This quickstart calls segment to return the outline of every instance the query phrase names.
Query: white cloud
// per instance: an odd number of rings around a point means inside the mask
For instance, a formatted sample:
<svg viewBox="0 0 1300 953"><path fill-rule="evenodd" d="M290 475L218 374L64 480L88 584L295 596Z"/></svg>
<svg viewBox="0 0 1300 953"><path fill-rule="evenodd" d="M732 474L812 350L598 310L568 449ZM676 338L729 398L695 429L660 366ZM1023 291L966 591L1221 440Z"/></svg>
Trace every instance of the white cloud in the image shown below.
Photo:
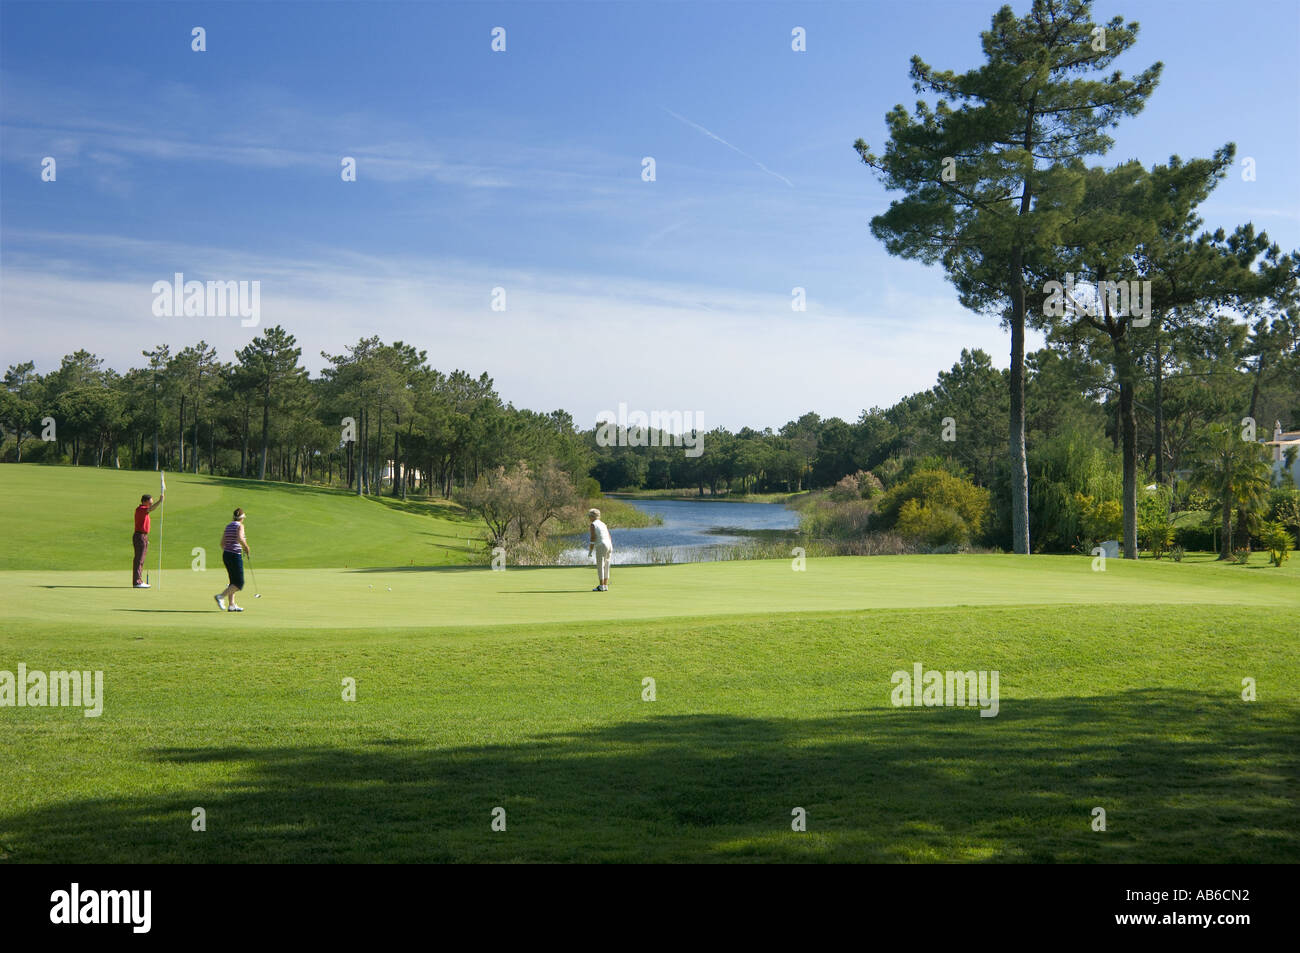
<svg viewBox="0 0 1300 953"><path fill-rule="evenodd" d="M567 409L583 427L594 422L598 412L625 400L632 408L702 411L707 426L779 426L807 411L854 420L861 410L933 385L936 373L956 362L963 347L982 347L1005 367L1008 339L993 320L968 314L947 298L888 290L857 314L822 307L814 296L804 314L791 311L789 296L591 276L497 272L455 261L404 260L349 254L326 260L269 260L209 249L153 247L138 241L133 255L186 263L186 279L261 280L261 328L242 329L237 318L155 318L151 311L153 281L171 278L171 269L112 278L38 266L36 262L6 263L0 295L5 321L1 346L10 361L33 359L43 371L56 366L61 356L81 347L96 353L119 371L142 364L140 351L164 341L178 347L205 338L226 360L263 328L280 323L297 337L305 363L314 373L322 366L321 351L336 353L365 335L404 341L427 351L433 367L490 373L505 399L536 410ZM506 287L508 311L490 310L491 288ZM104 237L79 236L81 243L106 242Z"/></svg>

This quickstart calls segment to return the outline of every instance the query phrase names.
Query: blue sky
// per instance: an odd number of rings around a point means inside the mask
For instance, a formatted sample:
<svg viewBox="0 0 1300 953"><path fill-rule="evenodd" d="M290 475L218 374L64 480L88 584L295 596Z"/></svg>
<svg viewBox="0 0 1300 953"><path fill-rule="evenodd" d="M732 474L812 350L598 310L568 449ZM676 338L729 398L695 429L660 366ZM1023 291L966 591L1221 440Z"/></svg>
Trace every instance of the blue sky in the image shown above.
<svg viewBox="0 0 1300 953"><path fill-rule="evenodd" d="M1005 367L1008 340L995 321L963 311L939 269L889 258L867 226L889 199L850 148L857 136L882 147L886 110L915 100L906 72L913 52L937 67L964 69L979 62L978 36L998 4L966 0L929 3L524 3L0 4L0 362L34 359L44 371L77 346L93 350L119 369L142 362L141 348L207 339L226 360L256 332L234 318L153 316L151 284L159 279L260 280L262 327L280 322L298 337L308 366L366 335L422 346L435 367L490 372L506 400L540 410L567 408L584 427L616 405L699 411L708 426L777 426L807 410L849 418L929 385L966 347L981 346ZM1229 140L1256 162L1256 182L1230 175L1202 210L1210 226L1253 222L1288 249L1300 247L1300 3L1253 0L1237 4L1164 1L1096 3L1097 20L1120 14L1143 24L1138 46L1118 64L1129 75L1161 59L1165 77L1143 113L1119 126L1108 162L1203 156ZM358 182L340 181L341 157L357 158ZM57 158L57 182L40 182L41 157ZM792 27L807 29L807 53L789 49ZM191 51L191 27L206 28L207 52ZM489 309L494 286L506 288L507 312ZM806 288L808 311L790 310L793 287ZM506 53L489 49L494 26L506 28ZM657 181L641 181L642 157L655 157Z"/></svg>

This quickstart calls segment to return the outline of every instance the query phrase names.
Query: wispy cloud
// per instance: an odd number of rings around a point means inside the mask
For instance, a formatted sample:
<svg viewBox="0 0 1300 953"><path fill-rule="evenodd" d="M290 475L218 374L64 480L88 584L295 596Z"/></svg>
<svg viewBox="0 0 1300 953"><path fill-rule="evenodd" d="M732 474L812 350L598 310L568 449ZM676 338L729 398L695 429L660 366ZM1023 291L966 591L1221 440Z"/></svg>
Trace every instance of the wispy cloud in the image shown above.
<svg viewBox="0 0 1300 953"><path fill-rule="evenodd" d="M949 298L889 290L851 310L820 306L813 300L807 313L791 313L787 295L708 285L646 281L636 277L493 268L459 260L366 255L352 250L284 258L128 239L132 260L156 262L152 268L96 273L36 259L5 263L0 308L9 319L0 330L0 348L11 361L34 359L43 371L57 366L62 354L83 346L120 371L140 362L139 350L164 340L178 347L202 338L218 348L224 360L271 324L281 324L297 336L306 366L319 371L321 349L333 353L371 333L428 348L435 366L490 372L506 400L537 409L565 408L585 427L599 411L622 399L640 406L690 407L705 412L710 426L777 426L809 410L850 419L871 405L887 406L905 394L932 385L935 371L958 360L961 347L981 347L1005 364L1006 336L995 323L964 313ZM236 318L156 318L151 311L153 280L170 280L175 267L190 279L261 280L262 326L244 329ZM120 242L117 236L82 234L64 242L80 247ZM491 311L491 288L507 288L508 311Z"/></svg>
<svg viewBox="0 0 1300 953"><path fill-rule="evenodd" d="M740 149L703 126L690 120L663 106L665 112L684 123L723 145L752 162L762 171L780 180L790 187L794 187L793 183L786 177L772 170L756 158Z"/></svg>
<svg viewBox="0 0 1300 953"><path fill-rule="evenodd" d="M684 219L671 224L655 231L647 236L642 243L642 247L645 248L657 243L668 235L684 227L687 223Z"/></svg>

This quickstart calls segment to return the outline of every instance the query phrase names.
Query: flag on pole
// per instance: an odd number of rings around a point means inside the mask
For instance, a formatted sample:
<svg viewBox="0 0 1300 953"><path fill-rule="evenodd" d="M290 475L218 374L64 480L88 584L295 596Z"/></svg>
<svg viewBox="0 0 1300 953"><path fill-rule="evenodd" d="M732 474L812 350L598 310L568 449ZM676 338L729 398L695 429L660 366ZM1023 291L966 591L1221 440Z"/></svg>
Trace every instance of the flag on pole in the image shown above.
<svg viewBox="0 0 1300 953"><path fill-rule="evenodd" d="M161 589L162 569L163 542L162 533L162 518L165 511L165 501L163 498L165 494L165 471L160 471L160 502L161 506L159 520L159 589Z"/></svg>

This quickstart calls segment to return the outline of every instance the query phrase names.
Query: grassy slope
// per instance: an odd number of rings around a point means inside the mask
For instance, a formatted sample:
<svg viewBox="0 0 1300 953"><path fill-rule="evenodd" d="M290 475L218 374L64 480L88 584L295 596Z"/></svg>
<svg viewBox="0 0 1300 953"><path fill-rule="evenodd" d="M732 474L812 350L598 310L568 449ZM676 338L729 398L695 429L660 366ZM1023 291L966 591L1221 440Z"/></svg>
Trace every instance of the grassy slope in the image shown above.
<svg viewBox="0 0 1300 953"><path fill-rule="evenodd" d="M103 669L108 701L98 720L67 709L0 709L0 861L463 860L830 860L1285 861L1300 856L1300 702L1294 693L1300 650L1292 619L1300 586L1300 559L1281 569L1111 560L1102 575L1084 557L926 557L812 560L801 574L784 561L615 569L611 594L590 594L590 569L346 571L280 568L281 539L267 533L261 598L240 617L217 613L209 600L220 572L169 571L163 590L130 591L114 530L109 572L0 572L0 667ZM918 661L927 667L1000 670L1001 715L982 720L973 709L893 709L890 673ZM439 522L312 490L262 488L258 513L282 508L286 523L316 509L324 526L372 515L399 548L403 531ZM74 531L90 508L48 506L29 546L78 567L103 559ZM112 500L150 475L40 470ZM332 562L332 532L291 557ZM0 466L0 497L12 517L16 472ZM793 806L808 809L808 834L789 831ZM489 831L490 810L507 807L509 831ZM1089 830L1093 806L1108 810L1108 832ZM208 832L190 831L192 807L208 810ZM342 677L358 679L358 701L340 700ZM1258 680L1259 701L1239 699L1245 676ZM658 701L641 702L642 678L657 679Z"/></svg>
<svg viewBox="0 0 1300 953"><path fill-rule="evenodd" d="M480 524L460 518L454 507L357 497L344 491L201 475L168 473L168 496L163 510L154 512L148 566L156 573L159 541L159 511L163 514L161 530L165 569L189 569L194 546L206 548L208 562L220 568L219 535L237 505L247 510L246 531L256 554L273 554L280 567L441 565L466 562L467 538L479 536ZM158 494L158 475L149 472L7 464L0 467L0 516L6 528L6 545L0 551L0 569L114 569L130 573L132 513L142 493Z"/></svg>

